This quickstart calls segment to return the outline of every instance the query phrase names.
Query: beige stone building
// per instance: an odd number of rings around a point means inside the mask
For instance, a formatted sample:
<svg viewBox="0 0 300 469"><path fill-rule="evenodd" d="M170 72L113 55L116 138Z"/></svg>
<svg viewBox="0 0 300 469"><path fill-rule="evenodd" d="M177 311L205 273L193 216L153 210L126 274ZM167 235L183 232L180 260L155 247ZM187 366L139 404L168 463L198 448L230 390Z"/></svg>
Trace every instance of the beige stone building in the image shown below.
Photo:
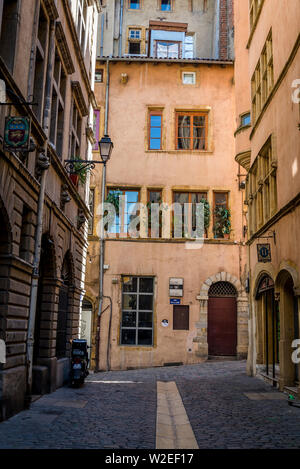
<svg viewBox="0 0 300 469"><path fill-rule="evenodd" d="M86 307L91 313L91 340L94 344L92 366L101 369L122 369L204 361L210 356L224 355L246 358L248 345L248 299L245 291L246 263L243 174L234 159L235 99L231 40L232 2L178 1L156 2L144 0L140 2L121 2L123 9L121 14L116 2L108 2L101 12L95 92L99 106L95 122L95 133L102 137L107 117L107 130L114 144L111 160L107 164L106 195L110 196L118 191L127 196L126 210L120 216L105 242L104 302L99 323L97 316L99 301L99 230L102 174L97 169L91 177L91 210L94 216L90 229L86 284ZM205 226L205 239L201 247L171 231L174 219L171 213L170 234L159 228L154 237L149 236L150 225L140 223L140 236L135 239L128 235L129 215L134 204L161 201L169 206L173 203L190 204L187 219L193 225L195 204L203 199L211 212ZM219 226L221 212L230 223L227 234L224 224ZM108 308L112 299L112 311Z"/></svg>
<svg viewBox="0 0 300 469"><path fill-rule="evenodd" d="M297 348L294 340L299 339L300 257L299 245L300 211L300 177L299 168L300 162L299 119L300 56L299 47L300 15L299 2L293 0L235 1L235 40L236 68L235 72L237 128L236 133L236 161L242 165L247 174L247 187L246 202L248 209L248 259L250 308L248 370L252 374L260 372L281 389L290 388L296 393L299 388L299 366L292 357Z"/></svg>
<svg viewBox="0 0 300 469"><path fill-rule="evenodd" d="M0 71L1 87L0 132L0 338L6 344L6 360L0 360L0 418L4 419L23 408L31 393L38 394L53 391L68 379L69 353L69 339L78 336L80 304L83 295L85 262L87 246L87 220L89 216L86 184L74 185L65 168L65 160L75 158L90 159L92 155L93 134L92 129L93 108L96 104L93 88L96 46L94 35L96 31L100 2L81 0L62 1L42 0L0 0ZM33 338L33 357L30 353Z"/></svg>

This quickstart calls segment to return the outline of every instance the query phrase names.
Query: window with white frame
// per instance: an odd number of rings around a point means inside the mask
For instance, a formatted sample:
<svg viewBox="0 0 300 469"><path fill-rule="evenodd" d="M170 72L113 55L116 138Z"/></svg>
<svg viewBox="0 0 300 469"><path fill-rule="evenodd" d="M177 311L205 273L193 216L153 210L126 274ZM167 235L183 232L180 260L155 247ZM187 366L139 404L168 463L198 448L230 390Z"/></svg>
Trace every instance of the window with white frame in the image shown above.
<svg viewBox="0 0 300 469"><path fill-rule="evenodd" d="M182 75L182 80L183 84L188 85L192 85L196 84L196 73L194 72L183 72Z"/></svg>

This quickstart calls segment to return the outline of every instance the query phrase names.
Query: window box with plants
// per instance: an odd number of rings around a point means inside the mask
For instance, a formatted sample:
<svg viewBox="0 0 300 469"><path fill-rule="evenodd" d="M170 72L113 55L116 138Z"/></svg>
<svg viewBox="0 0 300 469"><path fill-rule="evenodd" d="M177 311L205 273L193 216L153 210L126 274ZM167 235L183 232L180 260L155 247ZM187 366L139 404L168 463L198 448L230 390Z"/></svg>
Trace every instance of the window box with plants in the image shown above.
<svg viewBox="0 0 300 469"><path fill-rule="evenodd" d="M215 221L213 229L215 239L216 238L220 238L229 239L231 230L231 214L229 209L224 207L216 207L214 213L215 217Z"/></svg>
<svg viewBox="0 0 300 469"><path fill-rule="evenodd" d="M83 185L86 183L86 179L87 175L91 170L91 168L85 164L84 163L79 157L75 157L74 160L74 164L72 161L72 166L70 175L70 179L77 189L78 187L79 180Z"/></svg>

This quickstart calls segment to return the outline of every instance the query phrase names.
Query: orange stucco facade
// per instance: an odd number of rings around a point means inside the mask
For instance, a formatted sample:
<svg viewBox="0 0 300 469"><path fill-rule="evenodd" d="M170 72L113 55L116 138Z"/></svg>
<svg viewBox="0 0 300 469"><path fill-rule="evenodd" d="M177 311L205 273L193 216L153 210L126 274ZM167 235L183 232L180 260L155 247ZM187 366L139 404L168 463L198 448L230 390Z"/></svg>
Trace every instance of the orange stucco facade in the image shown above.
<svg viewBox="0 0 300 469"><path fill-rule="evenodd" d="M300 56L299 47L300 14L298 1L283 1L269 0L260 2L252 26L249 20L249 2L235 2L236 93L237 116L251 108L252 124L236 133L236 160L240 162L248 173L246 202L249 210L248 247L248 265L250 284L250 345L248 357L248 371L252 374L260 371L282 389L287 386L296 390L299 382L299 366L292 361L292 341L299 339L299 297L300 293L299 272L300 261L299 240L300 217L299 200L300 178L299 99ZM257 254L258 244L269 244L270 260L262 263ZM265 57L267 56L266 79L262 78L260 91L258 69L263 75ZM269 294L265 293L261 287L265 278L270 283ZM268 160L269 170L263 164ZM261 102L256 101L260 92ZM265 301L266 294L269 299Z"/></svg>
<svg viewBox="0 0 300 469"><path fill-rule="evenodd" d="M147 190L161 189L163 203L172 204L174 191L189 192L205 192L211 207L211 217L204 245L197 249L187 249L185 239L167 238L145 239L145 229L139 239L108 239L105 243L105 259L104 294L112 298L111 332L108 340L110 315L105 303L100 328L99 369L107 369L107 341L110 340L108 365L112 369L124 369L135 367L161 366L170 363L196 363L207 359L209 346L207 336L209 300L209 288L213 283L221 281L231 283L237 291L237 339L235 355L240 358L246 356L248 344L248 321L247 296L244 290L246 253L243 225L243 191L239 187L239 166L234 159L235 99L232 63L204 63L197 61L193 64L134 62L111 59L110 63L108 131L114 145L112 156L107 166L106 188L136 189L139 193L139 201L147 204ZM121 343L122 304L122 283L125 276L149 276L154 279L153 312L153 341L151 346L141 346L125 345ZM207 151L176 150L175 139L175 111L203 111L208 113ZM90 239L89 253L90 259L87 270L86 295L94 304L94 342L96 347L96 333L99 280L99 211L97 207L100 201L101 187L101 171L96 171L91 178L91 187L95 189L95 208L94 231ZM231 231L229 239L216 239L213 230L213 200L215 191L228 193L228 207L231 212ZM184 284L181 305L189 306L189 326L187 330L173 330L173 307L170 303L169 277L182 278ZM148 109L158 109L162 110L162 151L148 150ZM97 63L104 68L104 82L95 86L98 103L105 105L106 73L106 60ZM183 85L182 72L196 73L196 83L192 85ZM104 114L101 109L102 120L99 133L103 132ZM163 319L169 320L166 328L162 324Z"/></svg>

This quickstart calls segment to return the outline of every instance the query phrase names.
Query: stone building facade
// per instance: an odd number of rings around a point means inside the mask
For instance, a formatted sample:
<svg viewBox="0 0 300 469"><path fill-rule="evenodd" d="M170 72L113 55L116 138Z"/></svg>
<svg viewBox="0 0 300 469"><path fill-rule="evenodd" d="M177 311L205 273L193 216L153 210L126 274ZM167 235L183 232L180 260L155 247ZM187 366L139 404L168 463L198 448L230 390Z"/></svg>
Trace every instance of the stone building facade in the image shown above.
<svg viewBox="0 0 300 469"><path fill-rule="evenodd" d="M99 302L99 232L102 171L95 171L91 179L93 222L90 232L86 282L86 298L92 317L91 340L93 344L92 366L101 369L122 369L181 363L196 363L207 359L209 355L229 355L239 358L246 358L248 345L248 301L244 286L246 277L246 252L243 226L244 222L242 172L234 160L234 113L235 105L231 38L232 2L170 2L171 11L162 10L162 3L145 0L141 2L123 2L122 16L116 7L118 2L107 2L99 21L100 27L95 92L99 106L95 122L95 132L102 136L106 117L109 136L115 144L111 159L107 164L106 195L118 190L145 206L153 200L159 200L170 206L176 201L194 204L196 200L206 200L210 208L210 219L207 226L203 245L198 250L186 245L186 239L161 231L151 238L147 228L141 222L139 238L134 239L128 235L125 222L120 224L117 234L111 233L105 242L104 304L100 323L97 317ZM192 117L197 128L197 117L205 120L202 145L180 144L178 139L183 137L179 122L181 115L186 122ZM215 210L219 205L230 211L231 227L229 236L216 231ZM176 296L171 286L174 281L183 286L182 296ZM139 45L134 54L128 54L129 42ZM111 54L119 55L119 43L123 57L104 57ZM122 18L122 35L116 35ZM194 38L193 42L185 41L191 32ZM175 44L173 52L169 50L169 43ZM112 312L109 308L109 297L112 301Z"/></svg>
<svg viewBox="0 0 300 469"><path fill-rule="evenodd" d="M247 184L246 202L248 209L248 261L250 305L248 371L251 375L260 372L281 389L287 387L299 394L299 365L292 357L297 348L296 341L300 339L299 326L300 286L299 279L300 177L299 171L300 143L299 139L300 37L300 10L297 0L235 2L236 106L237 121L236 140L236 161L242 165L247 174Z"/></svg>
<svg viewBox="0 0 300 469"><path fill-rule="evenodd" d="M87 203L88 190L85 183L76 187L65 167L65 160L74 158L91 159L93 142L92 121L93 109L96 105L93 89L96 47L94 39L100 6L99 1L74 0L50 1L42 0L14 1L0 0L0 69L1 89L7 91L0 111L0 337L6 343L6 362L0 365L0 418L4 419L23 408L29 393L40 394L53 391L64 383L68 377L70 339L78 336L79 328L80 303L83 295L87 241L87 221L89 214ZM21 151L6 147L4 140L5 119L9 116L30 118L30 144L28 150ZM35 312L33 362L28 364L28 325ZM32 287L38 278L36 310L32 300ZM33 388L28 388L30 368L33 364Z"/></svg>

